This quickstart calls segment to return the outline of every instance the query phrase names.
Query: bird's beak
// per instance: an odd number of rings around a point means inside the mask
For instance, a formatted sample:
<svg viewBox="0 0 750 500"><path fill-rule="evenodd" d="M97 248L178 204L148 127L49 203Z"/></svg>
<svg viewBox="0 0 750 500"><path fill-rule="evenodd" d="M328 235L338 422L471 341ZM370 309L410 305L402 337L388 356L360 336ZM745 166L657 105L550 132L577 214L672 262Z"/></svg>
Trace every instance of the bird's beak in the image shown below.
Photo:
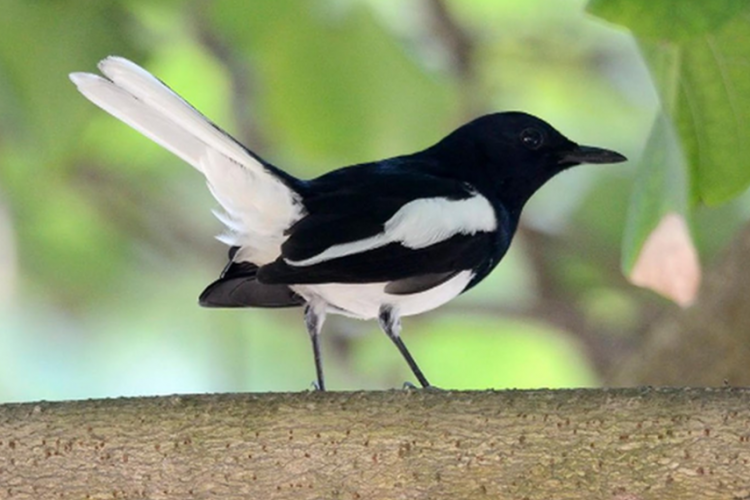
<svg viewBox="0 0 750 500"><path fill-rule="evenodd" d="M561 154L558 163L562 165L569 165L585 163L592 164L600 164L617 163L627 161L627 158L621 154L614 151L601 148L577 145L572 149Z"/></svg>

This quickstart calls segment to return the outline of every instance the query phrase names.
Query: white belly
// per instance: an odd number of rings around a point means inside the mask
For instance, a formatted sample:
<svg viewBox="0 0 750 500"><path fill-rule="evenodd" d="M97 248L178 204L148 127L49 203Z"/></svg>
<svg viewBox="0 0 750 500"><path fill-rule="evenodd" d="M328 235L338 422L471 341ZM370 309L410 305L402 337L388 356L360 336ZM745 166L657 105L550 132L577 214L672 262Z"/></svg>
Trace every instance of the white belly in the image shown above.
<svg viewBox="0 0 750 500"><path fill-rule="evenodd" d="M315 298L321 299L329 305L328 312L345 315L361 319L373 319L378 317L381 306L386 304L395 307L401 316L415 315L439 307L457 296L471 280L473 273L467 270L460 273L449 280L431 289L419 293L407 295L394 295L383 292L387 282L363 284L341 284L337 283L291 286L294 291L309 301Z"/></svg>

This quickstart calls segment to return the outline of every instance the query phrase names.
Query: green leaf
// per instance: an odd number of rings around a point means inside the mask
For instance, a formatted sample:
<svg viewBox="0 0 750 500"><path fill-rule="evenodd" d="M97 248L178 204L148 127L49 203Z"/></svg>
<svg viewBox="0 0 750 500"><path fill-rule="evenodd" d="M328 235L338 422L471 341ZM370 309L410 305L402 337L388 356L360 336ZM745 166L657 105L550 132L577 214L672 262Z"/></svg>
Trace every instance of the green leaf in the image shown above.
<svg viewBox="0 0 750 500"><path fill-rule="evenodd" d="M745 191L750 184L750 90L750 36L750 0L724 0L707 2L695 0L591 0L588 5L589 11L611 21L627 26L635 35L650 71L660 98L662 110L656 120L643 156L628 218L623 251L623 270L629 275L649 234L667 211L677 212L690 220L690 209L699 203L714 205L728 201Z"/></svg>
<svg viewBox="0 0 750 500"><path fill-rule="evenodd" d="M665 213L672 212L683 214L687 213L687 167L672 124L663 114L659 114L655 121L646 147L638 165L638 172L630 201L623 245L622 267L625 274L629 275L648 236L656 227Z"/></svg>
<svg viewBox="0 0 750 500"><path fill-rule="evenodd" d="M750 2L746 0L717 1L651 0L647 1L591 0L589 10L607 19L624 24L636 35L660 96L663 110L674 122L690 171L689 186L692 203L722 204L742 193L750 184L750 101L750 36Z"/></svg>
<svg viewBox="0 0 750 500"><path fill-rule="evenodd" d="M745 11L720 31L686 43L681 48L681 57L677 98L672 114L691 170L692 201L702 201L711 205L725 202L744 192L750 182L750 65L750 11Z"/></svg>
<svg viewBox="0 0 750 500"><path fill-rule="evenodd" d="M750 104L750 36L750 5L749 1L709 2L658 0L649 2L650 9L644 9L639 2L622 2L615 0L594 0L588 5L591 11L622 23L634 30L660 95L663 109L673 120L690 170L689 185L692 203L720 204L742 193L750 184ZM690 37L675 37L673 32L685 17L691 19ZM675 11L670 21L664 10L669 8ZM660 28L662 36L652 37ZM645 32L643 26L650 26Z"/></svg>
<svg viewBox="0 0 750 500"><path fill-rule="evenodd" d="M625 26L639 37L674 41L690 39L716 30L747 8L750 3L746 0L591 0L587 7L588 11L608 21Z"/></svg>

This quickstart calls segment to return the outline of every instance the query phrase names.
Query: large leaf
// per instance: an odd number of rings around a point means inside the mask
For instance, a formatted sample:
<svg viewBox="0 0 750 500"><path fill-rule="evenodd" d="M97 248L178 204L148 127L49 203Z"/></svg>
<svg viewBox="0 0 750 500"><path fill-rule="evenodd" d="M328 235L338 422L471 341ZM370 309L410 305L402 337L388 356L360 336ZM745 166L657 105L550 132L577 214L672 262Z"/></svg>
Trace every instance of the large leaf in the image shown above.
<svg viewBox="0 0 750 500"><path fill-rule="evenodd" d="M687 214L687 174L684 157L671 123L663 114L659 114L653 125L648 142L638 165L638 172L632 194L624 238L623 269L629 275L647 238L667 213Z"/></svg>
<svg viewBox="0 0 750 500"><path fill-rule="evenodd" d="M706 2L701 0L591 0L589 10L611 21L625 25L636 35L660 95L663 109L674 121L690 170L691 201L715 204L725 202L743 192L750 184L750 74L750 0L727 0Z"/></svg>
<svg viewBox="0 0 750 500"><path fill-rule="evenodd" d="M588 10L609 21L626 26L638 37L677 41L696 37L714 31L730 20L747 7L748 2L743 0L591 0L588 5Z"/></svg>
<svg viewBox="0 0 750 500"><path fill-rule="evenodd" d="M729 200L745 191L750 184L750 86L750 0L723 0L708 2L697 0L590 0L588 10L608 20L627 26L636 37L649 68L662 104L640 163L640 169L630 208L623 252L623 267L627 275L638 284L654 289L684 305L691 302L700 278L700 270L685 222L690 220L691 208L699 203L718 204ZM676 233L664 228L682 228Z"/></svg>

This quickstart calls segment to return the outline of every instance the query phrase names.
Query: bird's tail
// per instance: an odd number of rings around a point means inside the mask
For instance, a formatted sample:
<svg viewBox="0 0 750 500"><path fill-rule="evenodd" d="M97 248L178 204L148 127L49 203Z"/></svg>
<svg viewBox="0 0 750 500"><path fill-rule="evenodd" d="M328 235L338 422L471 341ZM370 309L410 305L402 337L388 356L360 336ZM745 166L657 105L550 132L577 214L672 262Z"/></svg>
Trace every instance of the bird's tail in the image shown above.
<svg viewBox="0 0 750 500"><path fill-rule="evenodd" d="M205 175L210 191L225 210L217 215L229 230L218 238L228 244L241 247L238 259L261 265L274 260L280 253L279 247L284 238L284 230L300 218L303 210L299 195L293 187L297 181L259 158L214 124L163 83L144 69L124 58L111 56L101 61L98 67L104 76L87 73L71 73L70 78L82 94L98 106L162 146L190 164Z"/></svg>

